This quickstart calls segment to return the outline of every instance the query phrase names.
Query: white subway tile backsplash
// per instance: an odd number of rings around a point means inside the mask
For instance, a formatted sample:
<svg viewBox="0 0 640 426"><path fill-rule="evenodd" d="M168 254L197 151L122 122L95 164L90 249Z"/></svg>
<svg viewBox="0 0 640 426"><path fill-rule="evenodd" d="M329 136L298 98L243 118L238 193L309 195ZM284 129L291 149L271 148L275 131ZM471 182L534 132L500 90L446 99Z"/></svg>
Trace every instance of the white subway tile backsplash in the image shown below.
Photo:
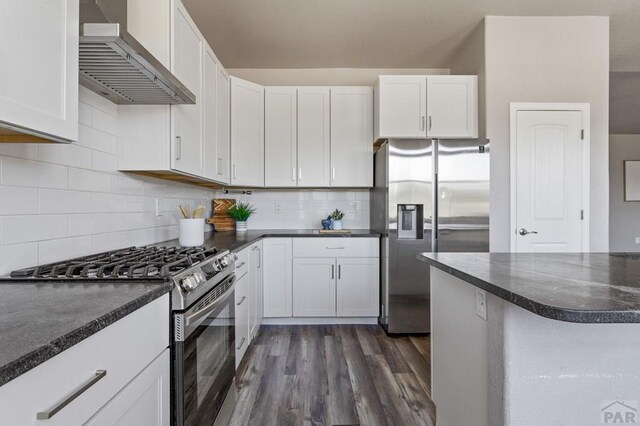
<svg viewBox="0 0 640 426"><path fill-rule="evenodd" d="M112 216L109 214L70 214L68 217L68 236L90 235L93 234L107 233L112 231Z"/></svg>
<svg viewBox="0 0 640 426"><path fill-rule="evenodd" d="M117 150L117 142L115 136L90 127L86 125L80 124L79 129L78 144L96 150L116 154Z"/></svg>
<svg viewBox="0 0 640 426"><path fill-rule="evenodd" d="M4 143L0 145L0 155L19 158L35 160L37 159L37 148L39 144L33 144L11 143Z"/></svg>
<svg viewBox="0 0 640 426"><path fill-rule="evenodd" d="M97 171L101 171L111 173L117 172L118 168L118 163L116 155L106 153L98 151L92 151L92 169Z"/></svg>
<svg viewBox="0 0 640 426"><path fill-rule="evenodd" d="M86 237L81 237L58 239L38 242L38 263L43 264L50 263L62 260L83 256L92 252L92 240L90 236L84 236Z"/></svg>
<svg viewBox="0 0 640 426"><path fill-rule="evenodd" d="M79 102L78 107L79 107L78 111L79 115L78 120L80 124L85 124L83 125L91 126L92 109L93 109L90 105L84 102Z"/></svg>
<svg viewBox="0 0 640 426"><path fill-rule="evenodd" d="M38 189L34 188L30 188L7 186L0 186L0 215L34 214L38 213Z"/></svg>
<svg viewBox="0 0 640 426"><path fill-rule="evenodd" d="M111 176L105 173L82 169L73 168L69 168L69 189L96 192L110 192L112 187L111 184Z"/></svg>
<svg viewBox="0 0 640 426"><path fill-rule="evenodd" d="M93 128L112 135L117 135L117 120L115 115L109 114L99 109L94 109L92 112L92 121L91 125Z"/></svg>
<svg viewBox="0 0 640 426"><path fill-rule="evenodd" d="M127 197L124 195L118 194L96 193L92 193L92 212L96 213L113 212L122 212L126 211L127 207Z"/></svg>
<svg viewBox="0 0 640 426"><path fill-rule="evenodd" d="M21 186L45 188L58 188L63 189L67 187L67 167L34 161L10 157L0 157L0 171L1 175L0 180L0 184L5 185Z"/></svg>
<svg viewBox="0 0 640 426"><path fill-rule="evenodd" d="M91 193L87 192L60 190L39 189L39 213L43 214L66 213L87 213L91 212L92 198Z"/></svg>
<svg viewBox="0 0 640 426"><path fill-rule="evenodd" d="M4 216L0 218L1 228L0 245L12 244L61 238L67 236L67 219L66 215L21 215L17 216Z"/></svg>
<svg viewBox="0 0 640 426"><path fill-rule="evenodd" d="M33 243L4 245L0 245L0 267L0 276L5 276L15 270L27 267L33 266L39 263L38 258L38 243Z"/></svg>

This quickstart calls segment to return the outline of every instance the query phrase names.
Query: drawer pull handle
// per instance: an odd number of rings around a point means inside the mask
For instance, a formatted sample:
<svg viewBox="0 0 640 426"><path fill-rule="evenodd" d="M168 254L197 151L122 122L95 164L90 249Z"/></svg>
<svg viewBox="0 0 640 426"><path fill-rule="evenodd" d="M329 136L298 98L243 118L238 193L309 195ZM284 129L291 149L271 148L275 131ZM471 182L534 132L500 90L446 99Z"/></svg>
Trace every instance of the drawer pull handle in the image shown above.
<svg viewBox="0 0 640 426"><path fill-rule="evenodd" d="M236 305L239 306L245 301L246 297L247 296L243 296L240 300Z"/></svg>
<svg viewBox="0 0 640 426"><path fill-rule="evenodd" d="M244 344L246 340L247 339L243 337L241 340L240 344L236 347L236 350L240 350Z"/></svg>
<svg viewBox="0 0 640 426"><path fill-rule="evenodd" d="M345 247L343 246L338 246L334 247L330 246L327 246L326 249L332 250L336 250L345 249Z"/></svg>
<svg viewBox="0 0 640 426"><path fill-rule="evenodd" d="M42 412L38 412L36 418L39 420L49 419L51 418L92 386L106 376L107 372L106 370L97 370L92 378L59 403L54 407L47 411Z"/></svg>
<svg viewBox="0 0 640 426"><path fill-rule="evenodd" d="M242 267L247 263L243 261L243 262L240 263L236 265L236 269L238 269Z"/></svg>

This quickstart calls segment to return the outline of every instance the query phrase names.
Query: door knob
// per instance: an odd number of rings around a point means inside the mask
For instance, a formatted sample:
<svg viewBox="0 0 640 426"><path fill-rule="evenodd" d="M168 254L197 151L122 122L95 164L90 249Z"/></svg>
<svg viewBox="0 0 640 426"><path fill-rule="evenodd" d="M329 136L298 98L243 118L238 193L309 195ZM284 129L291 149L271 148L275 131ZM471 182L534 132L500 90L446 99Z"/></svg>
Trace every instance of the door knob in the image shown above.
<svg viewBox="0 0 640 426"><path fill-rule="evenodd" d="M536 234L539 232L535 231L528 231L528 230L524 228L520 228L518 231L518 233L522 236L524 236L528 234Z"/></svg>

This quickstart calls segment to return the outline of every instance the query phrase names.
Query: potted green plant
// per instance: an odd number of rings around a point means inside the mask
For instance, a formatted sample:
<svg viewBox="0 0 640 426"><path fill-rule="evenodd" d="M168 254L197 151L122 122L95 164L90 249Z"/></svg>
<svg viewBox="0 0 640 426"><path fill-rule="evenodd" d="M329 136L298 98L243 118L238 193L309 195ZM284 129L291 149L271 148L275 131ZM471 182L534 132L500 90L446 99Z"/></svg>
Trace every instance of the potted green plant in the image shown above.
<svg viewBox="0 0 640 426"><path fill-rule="evenodd" d="M247 221L249 218L256 210L254 206L247 202L240 202L228 209L228 214L236 223L236 232L243 232L247 231Z"/></svg>
<svg viewBox="0 0 640 426"><path fill-rule="evenodd" d="M342 220L345 214L345 213L336 208L331 214L332 224L332 229L337 230L341 230L343 229L343 225Z"/></svg>

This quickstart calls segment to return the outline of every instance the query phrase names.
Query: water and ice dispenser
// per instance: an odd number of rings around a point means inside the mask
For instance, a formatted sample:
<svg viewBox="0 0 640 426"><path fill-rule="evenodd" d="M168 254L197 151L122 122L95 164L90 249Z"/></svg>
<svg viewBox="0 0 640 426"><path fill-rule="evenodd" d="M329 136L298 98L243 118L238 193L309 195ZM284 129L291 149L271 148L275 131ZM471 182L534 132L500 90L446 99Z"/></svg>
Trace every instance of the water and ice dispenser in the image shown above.
<svg viewBox="0 0 640 426"><path fill-rule="evenodd" d="M397 219L397 234L399 239L422 239L424 233L423 208L423 204L398 204Z"/></svg>

